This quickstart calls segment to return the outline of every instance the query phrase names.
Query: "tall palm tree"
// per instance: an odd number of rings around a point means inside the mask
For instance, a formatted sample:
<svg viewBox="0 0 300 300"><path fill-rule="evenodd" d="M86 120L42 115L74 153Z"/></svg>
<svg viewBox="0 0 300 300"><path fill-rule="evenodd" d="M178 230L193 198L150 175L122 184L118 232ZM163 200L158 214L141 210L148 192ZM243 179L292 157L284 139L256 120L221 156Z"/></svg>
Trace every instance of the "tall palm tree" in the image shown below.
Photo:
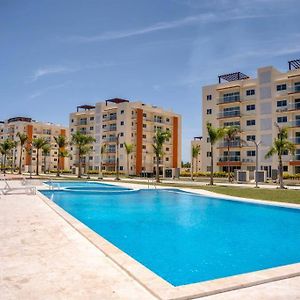
<svg viewBox="0 0 300 300"><path fill-rule="evenodd" d="M231 178L230 161L230 151L231 143L235 140L238 135L240 131L239 127L237 126L228 126L224 128L224 133L225 135L224 140L226 141L227 147L227 164L228 180L229 184L231 182Z"/></svg>
<svg viewBox="0 0 300 300"><path fill-rule="evenodd" d="M35 149L36 147L37 152L36 159L36 175L39 175L39 153L42 148L47 144L48 144L48 142L45 138L41 137L40 137L33 139L32 144Z"/></svg>
<svg viewBox="0 0 300 300"><path fill-rule="evenodd" d="M47 167L47 156L50 154L51 150L51 145L48 143L46 144L42 147L42 154L44 157L44 172L46 175Z"/></svg>
<svg viewBox="0 0 300 300"><path fill-rule="evenodd" d="M211 147L211 157L210 176L210 185L213 185L213 172L214 154L214 146L216 142L224 136L224 129L222 128L215 128L209 123L207 123L206 126L207 126L208 136L210 141Z"/></svg>
<svg viewBox="0 0 300 300"><path fill-rule="evenodd" d="M156 182L160 182L159 177L159 167L160 159L163 155L163 146L167 139L171 137L171 135L170 131L167 131L157 130L153 139L153 144L152 144L154 151L154 152L156 159Z"/></svg>
<svg viewBox="0 0 300 300"><path fill-rule="evenodd" d="M78 155L78 178L81 178L81 169L82 157L87 154L90 150L90 144L94 143L96 141L93 137L83 134L78 131L76 133L72 134L71 143L75 145L77 149Z"/></svg>
<svg viewBox="0 0 300 300"><path fill-rule="evenodd" d="M28 138L27 134L19 132L18 131L17 136L19 140L20 148L19 165L19 174L22 174L22 167L23 151L24 147L26 142L27 142Z"/></svg>
<svg viewBox="0 0 300 300"><path fill-rule="evenodd" d="M132 144L128 144L125 142L124 144L126 152L127 158L127 176L129 176L130 159L130 155L133 151L133 149L134 145Z"/></svg>
<svg viewBox="0 0 300 300"><path fill-rule="evenodd" d="M194 172L194 162L196 158L197 160L200 150L200 145L192 145L191 154L192 158L191 159L191 180L194 180L193 174ZM196 163L196 170L197 168L197 161Z"/></svg>
<svg viewBox="0 0 300 300"><path fill-rule="evenodd" d="M17 143L18 145L17 141L13 141L11 152L11 173L13 174L15 170L15 150L17 147Z"/></svg>
<svg viewBox="0 0 300 300"><path fill-rule="evenodd" d="M295 144L294 144L288 140L288 128L286 127L280 127L276 124L277 127L279 132L277 138L275 138L273 144L267 153L266 152L265 158L269 158L277 153L279 162L278 166L279 182L280 189L284 189L283 176L283 171L282 156L285 152L289 153L294 154L296 149Z"/></svg>
<svg viewBox="0 0 300 300"><path fill-rule="evenodd" d="M68 142L66 136L62 135L57 135L59 136L55 136L54 139L58 147L57 156L57 176L60 176L60 161L62 157L65 157L69 155L64 152L66 151L65 148L68 144ZM63 155L66 154L66 156Z"/></svg>
<svg viewBox="0 0 300 300"><path fill-rule="evenodd" d="M0 143L0 152L2 155L2 168L5 175L6 172L6 165L7 157L10 153L10 152L15 146L15 142L10 139L7 139Z"/></svg>
<svg viewBox="0 0 300 300"><path fill-rule="evenodd" d="M103 159L103 155L106 151L106 144L104 144L101 146L100 153L100 159L99 172L98 179L103 179L102 168Z"/></svg>

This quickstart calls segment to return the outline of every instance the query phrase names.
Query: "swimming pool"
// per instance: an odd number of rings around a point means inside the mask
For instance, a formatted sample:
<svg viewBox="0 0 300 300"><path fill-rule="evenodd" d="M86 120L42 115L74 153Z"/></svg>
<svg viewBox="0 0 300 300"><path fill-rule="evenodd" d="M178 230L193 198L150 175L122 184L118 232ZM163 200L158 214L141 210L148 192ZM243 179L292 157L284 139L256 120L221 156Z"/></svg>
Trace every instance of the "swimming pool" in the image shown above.
<svg viewBox="0 0 300 300"><path fill-rule="evenodd" d="M230 276L300 262L300 210L234 201L230 201L171 190L141 190L132 192L128 191L112 195L104 191L100 193L54 190L55 191L41 191L69 213L133 258L173 285L177 286Z"/></svg>

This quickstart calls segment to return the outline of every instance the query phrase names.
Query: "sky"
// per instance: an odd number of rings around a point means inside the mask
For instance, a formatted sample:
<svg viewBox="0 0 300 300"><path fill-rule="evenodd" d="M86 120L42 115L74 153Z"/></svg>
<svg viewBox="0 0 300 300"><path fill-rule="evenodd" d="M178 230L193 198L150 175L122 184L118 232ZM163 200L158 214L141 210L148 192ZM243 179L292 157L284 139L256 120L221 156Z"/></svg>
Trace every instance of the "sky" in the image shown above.
<svg viewBox="0 0 300 300"><path fill-rule="evenodd" d="M188 161L190 154L190 141L194 136L202 135L201 120L201 94L202 86L217 83L218 75L240 71L254 78L258 67L273 65L281 71L286 71L288 67L287 61L300 58L300 19L298 13L299 0L120 0L18 0L0 0L0 121L15 116L27 116L40 121L46 121L68 125L68 116L79 104L93 104L98 101L118 97L160 106L166 109L170 109L182 115L182 138L183 160Z"/></svg>

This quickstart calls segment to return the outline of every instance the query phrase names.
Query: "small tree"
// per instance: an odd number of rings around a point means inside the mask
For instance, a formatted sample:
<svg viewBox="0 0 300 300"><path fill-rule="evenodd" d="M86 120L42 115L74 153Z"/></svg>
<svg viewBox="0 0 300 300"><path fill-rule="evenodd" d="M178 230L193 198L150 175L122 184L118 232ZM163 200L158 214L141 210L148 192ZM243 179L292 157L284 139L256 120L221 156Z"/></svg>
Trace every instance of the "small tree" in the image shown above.
<svg viewBox="0 0 300 300"><path fill-rule="evenodd" d="M127 158L127 176L129 176L130 160L130 154L132 153L134 145L132 144L128 144L125 142L124 144L126 152Z"/></svg>
<svg viewBox="0 0 300 300"><path fill-rule="evenodd" d="M283 172L282 155L287 152L287 153L291 152L290 153L294 154L296 148L294 144L288 140L288 128L286 127L280 127L276 124L277 127L279 132L278 134L278 138L275 138L273 144L265 156L265 158L269 158L277 153L279 162L278 164L279 184L280 189L284 189L283 176Z"/></svg>
<svg viewBox="0 0 300 300"><path fill-rule="evenodd" d="M42 148L47 144L48 144L48 142L45 138L41 137L33 139L32 144L35 149L36 147L37 152L36 159L36 175L39 175L39 153Z"/></svg>
<svg viewBox="0 0 300 300"><path fill-rule="evenodd" d="M57 176L60 176L60 162L62 157L64 157L68 156L68 152L66 153L66 152L65 148L68 144L66 137L67 136L61 135L57 135L59 136L55 136L54 139L58 147L57 156ZM67 155L65 156L64 156L65 154Z"/></svg>
<svg viewBox="0 0 300 300"><path fill-rule="evenodd" d="M22 174L22 167L23 151L24 147L26 142L27 142L28 138L28 136L24 133L19 132L18 131L17 136L19 140L20 148L19 165L19 174Z"/></svg>
<svg viewBox="0 0 300 300"><path fill-rule="evenodd" d="M191 156L191 180L194 180L193 174L194 172L194 162L196 158L197 160L200 150L200 145L192 145L191 154L192 158ZM197 167L197 162L196 164L196 169Z"/></svg>
<svg viewBox="0 0 300 300"><path fill-rule="evenodd" d="M209 123L207 123L207 127L208 135L210 141L211 147L211 157L210 176L210 185L213 185L213 172L214 154L214 146L216 142L224 136L224 129L222 128L215 128Z"/></svg>
<svg viewBox="0 0 300 300"><path fill-rule="evenodd" d="M10 153L10 152L15 146L15 142L10 139L7 139L3 141L5 142L0 143L0 152L2 155L2 166L3 172L5 175L6 171L6 165L7 157Z"/></svg>
<svg viewBox="0 0 300 300"><path fill-rule="evenodd" d="M75 145L77 149L78 155L78 178L81 178L81 169L82 157L88 153L89 150L90 152L90 144L94 143L96 141L93 137L83 134L78 131L76 133L72 134L71 143Z"/></svg>
<svg viewBox="0 0 300 300"><path fill-rule="evenodd" d="M47 167L47 155L48 157L51 151L51 145L47 143L48 144L45 144L42 148L42 154L44 157L44 172L46 175Z"/></svg>
<svg viewBox="0 0 300 300"><path fill-rule="evenodd" d="M106 150L106 144L104 144L101 146L100 153L100 159L99 172L98 179L103 179L102 168L103 156Z"/></svg>
<svg viewBox="0 0 300 300"><path fill-rule="evenodd" d="M230 151L231 143L235 140L238 135L240 131L239 127L237 126L229 126L224 128L224 132L225 136L224 139L226 141L227 145L227 164L228 180L229 184L231 182L231 178L230 161Z"/></svg>
<svg viewBox="0 0 300 300"><path fill-rule="evenodd" d="M165 131L157 130L155 135L153 139L154 143L152 144L154 151L154 152L156 159L156 182L160 183L159 176L159 167L160 159L163 155L164 154L163 150L163 146L167 139L168 139L172 136L171 135L170 131Z"/></svg>

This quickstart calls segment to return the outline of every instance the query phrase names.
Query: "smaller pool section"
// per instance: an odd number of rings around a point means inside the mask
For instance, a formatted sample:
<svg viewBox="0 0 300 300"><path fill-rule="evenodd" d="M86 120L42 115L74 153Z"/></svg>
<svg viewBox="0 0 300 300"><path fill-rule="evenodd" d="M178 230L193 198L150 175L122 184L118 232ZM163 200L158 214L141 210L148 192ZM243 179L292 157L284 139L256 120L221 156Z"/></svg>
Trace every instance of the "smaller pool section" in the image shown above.
<svg viewBox="0 0 300 300"><path fill-rule="evenodd" d="M87 192L91 193L96 192L110 192L114 193L128 191L134 191L131 189L114 185L95 182L65 181L48 181L44 183L55 189L76 192Z"/></svg>

